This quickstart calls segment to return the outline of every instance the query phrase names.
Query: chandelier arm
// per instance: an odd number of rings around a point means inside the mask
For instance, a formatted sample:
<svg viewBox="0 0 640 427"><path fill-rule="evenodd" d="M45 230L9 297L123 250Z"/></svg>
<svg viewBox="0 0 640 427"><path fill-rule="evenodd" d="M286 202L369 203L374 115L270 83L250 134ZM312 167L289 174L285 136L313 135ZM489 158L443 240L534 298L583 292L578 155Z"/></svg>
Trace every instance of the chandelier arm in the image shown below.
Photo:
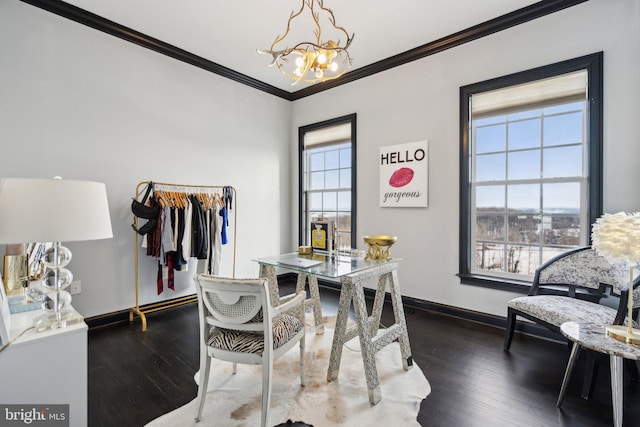
<svg viewBox="0 0 640 427"><path fill-rule="evenodd" d="M346 55L342 62L349 64L351 64L351 58L347 49L349 45L348 44L344 47L338 47L330 48L310 42L302 42L297 44L291 48L286 49L279 57L283 59L290 54L296 51L301 50L308 51L308 49L302 49L301 46L305 45L313 47L316 49L320 49L338 52L338 53ZM349 43L350 43L352 39L349 39Z"/></svg>
<svg viewBox="0 0 640 427"><path fill-rule="evenodd" d="M347 40L346 45L344 49L348 48L354 35L352 33L351 37L350 37L348 32L341 26L336 25L335 17L333 11L329 8L328 7L324 7L323 2L323 0L318 0L318 3L321 9L328 13L328 18L331 23L335 29L336 29L343 32L346 36ZM319 24L318 22L318 26L319 28Z"/></svg>
<svg viewBox="0 0 640 427"><path fill-rule="evenodd" d="M318 13L314 12L313 6L314 2L315 1L311 0L310 9L311 11L311 15L315 23L316 27L317 28L313 31L316 37L317 43L320 44L321 42L321 27L319 19L319 11ZM322 0L318 0L318 1L322 10L323 9Z"/></svg>
<svg viewBox="0 0 640 427"><path fill-rule="evenodd" d="M300 15L303 11L305 7L305 1L307 0L302 0L302 4L300 10L296 13L295 14L295 10L291 12L289 19L287 23L287 27L285 32L283 36L277 36L271 47L271 51L275 50L275 46L280 42L286 38L290 31L291 27L291 23L293 19ZM285 51L287 50L289 49L285 49Z"/></svg>
<svg viewBox="0 0 640 427"><path fill-rule="evenodd" d="M345 49L347 48L345 47L329 47L318 44L311 42L300 42L291 48L287 49L285 49L290 53L297 50L303 50L307 51L309 49L302 49L299 47L306 45L313 47L317 49L321 49L329 51L345 51L345 53L347 53ZM285 56L287 55L283 55L281 56Z"/></svg>

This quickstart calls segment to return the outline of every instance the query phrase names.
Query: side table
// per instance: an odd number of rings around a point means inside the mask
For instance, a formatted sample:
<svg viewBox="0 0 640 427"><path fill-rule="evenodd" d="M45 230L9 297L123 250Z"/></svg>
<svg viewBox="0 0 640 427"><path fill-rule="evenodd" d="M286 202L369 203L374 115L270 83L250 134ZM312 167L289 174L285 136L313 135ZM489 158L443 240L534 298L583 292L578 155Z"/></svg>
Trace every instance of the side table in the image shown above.
<svg viewBox="0 0 640 427"><path fill-rule="evenodd" d="M566 390L567 385L579 353L582 347L602 353L610 355L611 385L614 423L614 427L621 427L623 418L623 359L640 360L640 349L608 336L605 330L606 325L590 323L566 322L561 325L561 333L574 342L556 406L561 406Z"/></svg>
<svg viewBox="0 0 640 427"><path fill-rule="evenodd" d="M70 427L86 427L88 416L88 327L84 321L67 327L37 332L33 328L18 338L0 354L0 376L2 383L0 390L0 405L23 405L26 409L33 406L69 404L69 417L66 421ZM11 337L15 338L26 329L32 326L34 318L44 313L44 309L13 314L11 318ZM5 413L0 418L0 425L5 425L2 421Z"/></svg>

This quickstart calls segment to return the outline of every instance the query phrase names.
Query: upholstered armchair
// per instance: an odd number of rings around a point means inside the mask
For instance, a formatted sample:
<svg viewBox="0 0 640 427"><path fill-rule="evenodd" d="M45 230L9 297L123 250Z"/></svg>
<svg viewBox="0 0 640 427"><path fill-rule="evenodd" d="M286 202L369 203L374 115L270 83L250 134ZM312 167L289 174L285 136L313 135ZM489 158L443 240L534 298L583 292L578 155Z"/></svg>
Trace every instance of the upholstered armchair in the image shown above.
<svg viewBox="0 0 640 427"><path fill-rule="evenodd" d="M561 254L549 260L537 269L528 295L512 299L507 304L508 309L506 330L503 350L509 351L515 330L517 316L527 319L560 334L560 325L566 321L587 322L617 325L625 324L627 313L627 295L629 283L629 268L626 262L611 263L590 247L581 247ZM640 280L637 276L633 285L634 317L636 317L640 303ZM592 379L588 376L583 391L583 397L588 398L591 393Z"/></svg>

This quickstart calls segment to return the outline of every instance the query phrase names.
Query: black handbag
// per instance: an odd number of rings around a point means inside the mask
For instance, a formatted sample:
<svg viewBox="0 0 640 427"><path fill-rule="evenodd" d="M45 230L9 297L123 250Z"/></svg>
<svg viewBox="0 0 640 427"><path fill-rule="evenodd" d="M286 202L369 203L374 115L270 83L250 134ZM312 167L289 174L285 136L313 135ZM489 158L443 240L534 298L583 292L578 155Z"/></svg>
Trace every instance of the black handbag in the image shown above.
<svg viewBox="0 0 640 427"><path fill-rule="evenodd" d="M132 228L138 233L142 235L144 235L155 229L157 225L157 219L149 219L143 226L138 229L135 228L135 224L132 224Z"/></svg>
<svg viewBox="0 0 640 427"><path fill-rule="evenodd" d="M153 182L148 182L145 193L141 201L139 201L134 198L131 205L131 210L135 217L149 220L143 226L136 230L135 223L132 224L132 228L141 235L144 235L155 228L157 224L157 220L160 210L160 206L156 205L152 206L147 205L146 202L153 188Z"/></svg>

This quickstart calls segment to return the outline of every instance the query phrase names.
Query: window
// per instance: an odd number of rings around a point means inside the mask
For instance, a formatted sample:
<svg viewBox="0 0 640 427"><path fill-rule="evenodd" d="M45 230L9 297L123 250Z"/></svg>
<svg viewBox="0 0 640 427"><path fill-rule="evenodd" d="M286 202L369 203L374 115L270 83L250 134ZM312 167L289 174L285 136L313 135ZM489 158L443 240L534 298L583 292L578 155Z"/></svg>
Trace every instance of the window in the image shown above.
<svg viewBox="0 0 640 427"><path fill-rule="evenodd" d="M299 171L300 183L299 198L300 202L299 211L299 241L301 245L309 245L310 233L309 229L311 221L320 218L331 220L336 226L336 247L355 247L356 227L355 222L356 202L356 115L354 114L299 128Z"/></svg>
<svg viewBox="0 0 640 427"><path fill-rule="evenodd" d="M571 248L589 244L591 225L602 212L602 54L599 53L461 88L460 277L464 283L507 286L531 281L537 267L552 257Z"/></svg>

